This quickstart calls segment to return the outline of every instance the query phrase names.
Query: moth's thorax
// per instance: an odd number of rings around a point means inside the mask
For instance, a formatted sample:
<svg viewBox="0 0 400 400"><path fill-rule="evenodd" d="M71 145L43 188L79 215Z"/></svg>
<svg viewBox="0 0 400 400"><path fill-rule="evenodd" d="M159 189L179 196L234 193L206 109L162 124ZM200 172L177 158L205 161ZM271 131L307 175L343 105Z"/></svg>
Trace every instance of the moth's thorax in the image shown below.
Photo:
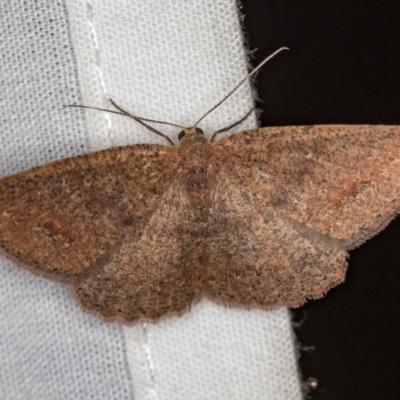
<svg viewBox="0 0 400 400"><path fill-rule="evenodd" d="M209 143L205 142L192 145L188 145L182 146L179 150L180 161L179 170L179 178L182 185L185 189L187 193L194 211L198 211L206 217L208 210L211 192L214 186L219 167L216 153L213 145Z"/></svg>

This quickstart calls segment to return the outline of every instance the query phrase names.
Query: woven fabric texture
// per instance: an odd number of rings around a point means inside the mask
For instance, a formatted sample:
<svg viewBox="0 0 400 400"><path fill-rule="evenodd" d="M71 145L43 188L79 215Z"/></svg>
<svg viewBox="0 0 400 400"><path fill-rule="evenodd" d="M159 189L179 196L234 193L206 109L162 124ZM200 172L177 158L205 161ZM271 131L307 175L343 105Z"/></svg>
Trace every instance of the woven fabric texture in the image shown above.
<svg viewBox="0 0 400 400"><path fill-rule="evenodd" d="M94 317L83 314L67 287L45 279L39 278L1 258L0 267L0 400L109 399L132 399L132 389L129 371L126 366L123 332L119 325L106 325ZM50 0L40 2L11 0L0 4L1 56L0 71L2 120L0 138L0 174L4 176L54 160L83 153L89 151L87 130L84 115L62 110L62 105L81 100L77 71L69 35L69 24L67 10L63 3Z"/></svg>
<svg viewBox="0 0 400 400"><path fill-rule="evenodd" d="M126 118L90 111L60 109L64 104L77 103L109 108L109 97L136 115L190 125L219 100L247 73L247 63L237 6L234 0L192 1L119 0L98 2L78 0L31 2L12 0L0 6L1 51L2 123L0 154L0 172L2 176L57 159L117 145L141 142L163 143L161 139ZM301 399L293 338L288 310L281 309L272 312L226 309L204 300L183 317L167 319L158 324L140 324L130 327L104 323L92 316L82 313L66 287L34 276L1 258L0 293L1 308L0 341L0 399L212 399ZM200 125L207 135L241 118L253 105L253 95L248 83ZM236 129L254 128L257 119L253 116ZM177 129L166 127L163 131L176 141Z"/></svg>

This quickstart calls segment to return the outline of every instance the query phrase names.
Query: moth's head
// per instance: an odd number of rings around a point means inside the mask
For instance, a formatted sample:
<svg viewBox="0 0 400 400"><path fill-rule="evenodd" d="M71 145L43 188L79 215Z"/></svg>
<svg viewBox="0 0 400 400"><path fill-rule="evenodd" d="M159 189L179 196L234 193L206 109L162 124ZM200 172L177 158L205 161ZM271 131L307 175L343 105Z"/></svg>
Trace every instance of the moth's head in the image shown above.
<svg viewBox="0 0 400 400"><path fill-rule="evenodd" d="M182 146L190 146L202 144L207 142L207 140L204 135L203 131L199 128L195 126L189 128L185 128L179 133L178 138L181 147Z"/></svg>

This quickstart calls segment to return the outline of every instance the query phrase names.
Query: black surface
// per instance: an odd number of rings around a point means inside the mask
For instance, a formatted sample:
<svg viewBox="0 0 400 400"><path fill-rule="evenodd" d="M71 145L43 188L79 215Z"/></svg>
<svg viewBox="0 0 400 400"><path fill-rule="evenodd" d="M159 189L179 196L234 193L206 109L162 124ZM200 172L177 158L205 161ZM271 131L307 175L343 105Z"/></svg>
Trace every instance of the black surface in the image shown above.
<svg viewBox="0 0 400 400"><path fill-rule="evenodd" d="M282 45L289 47L291 51L282 53L266 65L256 80L262 113L262 126L346 123L351 124L400 124L400 1L288 1L244 0L242 11L250 49L256 49L253 66ZM400 399L400 216L378 235L350 253L350 263L345 283L330 291L324 299L310 302L294 312L295 321L304 320L296 332L300 346L315 346L315 351L301 351L300 364L304 377L316 377L320 385L309 398L329 400L334 399Z"/></svg>

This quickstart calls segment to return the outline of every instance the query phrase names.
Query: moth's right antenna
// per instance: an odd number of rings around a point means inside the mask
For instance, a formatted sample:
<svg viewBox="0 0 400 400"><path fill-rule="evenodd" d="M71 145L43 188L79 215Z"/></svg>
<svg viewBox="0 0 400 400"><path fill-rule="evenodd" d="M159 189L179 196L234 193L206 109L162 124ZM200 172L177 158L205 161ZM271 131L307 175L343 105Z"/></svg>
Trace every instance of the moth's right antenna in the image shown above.
<svg viewBox="0 0 400 400"><path fill-rule="evenodd" d="M197 127L198 124L209 114L217 108L231 96L241 85L254 75L257 71L263 67L263 65L280 52L284 50L288 50L290 49L286 47L282 47L269 56L265 59L250 73L235 86L226 96L209 110L193 125L193 128Z"/></svg>

